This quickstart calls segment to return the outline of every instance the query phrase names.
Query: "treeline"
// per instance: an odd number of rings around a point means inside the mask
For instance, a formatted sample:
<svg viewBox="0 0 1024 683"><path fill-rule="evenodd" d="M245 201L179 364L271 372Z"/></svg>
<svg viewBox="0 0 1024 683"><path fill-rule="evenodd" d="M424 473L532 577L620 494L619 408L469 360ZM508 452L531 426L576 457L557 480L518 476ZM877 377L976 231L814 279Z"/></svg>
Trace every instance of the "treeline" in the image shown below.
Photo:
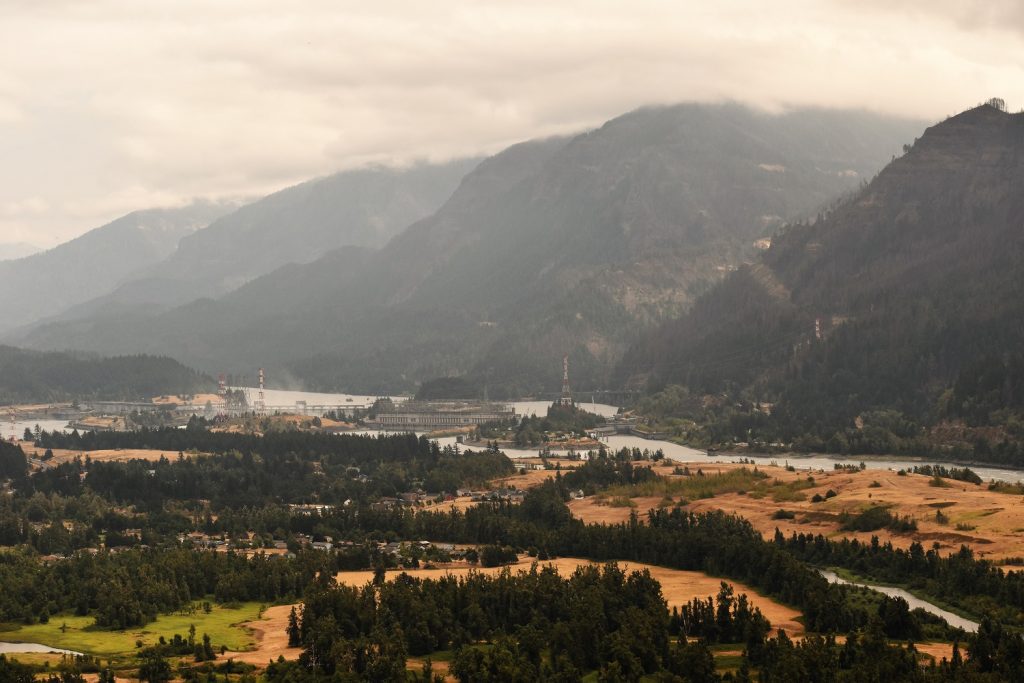
<svg viewBox="0 0 1024 683"><path fill-rule="evenodd" d="M516 468L504 454L487 451L459 453L452 446L441 448L434 442L408 434L376 437L306 434L295 432L272 433L262 437L212 433L201 430L163 429L120 434L120 438L100 438L87 435L43 433L38 441L40 447L83 448L171 448L182 446L215 454L185 456L179 452L179 458L154 461L102 462L77 459L35 474L21 489L73 497L89 490L106 499L152 511L160 510L167 501L208 500L215 509L317 501L335 505L346 501L367 502L418 488L437 493L480 485L493 478L512 474Z"/></svg>
<svg viewBox="0 0 1024 683"><path fill-rule="evenodd" d="M669 615L658 583L646 571L627 574L613 565L580 567L571 576L561 577L551 567L494 576L442 577L436 580L399 576L389 583L379 579L362 587L339 586L328 576L309 586L301 619L295 618L289 628L291 642L304 646L299 661L271 663L265 675L271 683L304 683L324 680L409 681L406 664L409 655L427 658L423 674L411 674L413 680L431 681L430 655L443 650L454 651L449 670L461 682L579 681L594 671L598 681L662 680L667 681L801 681L1014 681L1024 670L1020 655L1023 637L986 621L970 643L966 660L956 645L950 660L922 667L913 644L892 646L885 628L902 616L893 612L899 601L886 600L861 631L847 633L841 646L832 635L809 635L796 644L781 631L771 639L767 620L724 584L716 599L696 600ZM711 643L736 643L743 649L738 669L723 676L717 673Z"/></svg>
<svg viewBox="0 0 1024 683"><path fill-rule="evenodd" d="M963 481L979 485L983 483L981 477L967 467L960 468L954 467L946 467L938 464L932 465L913 466L912 473L938 478L951 479L959 481Z"/></svg>
<svg viewBox="0 0 1024 683"><path fill-rule="evenodd" d="M522 656L520 676L537 675L543 666L569 680L578 680L581 672L598 668L608 649L621 650L633 677L662 669L668 649L668 614L659 584L647 572L626 574L614 566L581 568L565 579L552 568L494 576L442 577L434 581L401 576L391 582L357 588L314 584L305 597L301 626L301 640L305 648L305 662L330 675L347 659L359 659L355 651L377 631L391 634L396 641L391 647L417 657L441 650L456 650L505 635L513 637ZM378 674L379 662L370 662L359 672L371 680L392 680ZM468 669L473 664L456 655L457 669ZM393 667L404 673L404 659Z"/></svg>
<svg viewBox="0 0 1024 683"><path fill-rule="evenodd" d="M294 562L260 555L249 558L235 553L200 552L182 549L121 551L118 553L81 553L62 561L41 564L36 558L20 552L0 553L0 621L32 623L69 611L81 616L93 615L99 627L117 629L141 626L155 619L158 614L183 610L196 600L212 595L218 602L249 601L271 602L298 599L318 573L328 568L326 556L318 552L301 553Z"/></svg>
<svg viewBox="0 0 1024 683"><path fill-rule="evenodd" d="M265 455L283 455L289 453L310 453L320 455L348 455L357 460L368 455L376 455L379 451L373 442L382 441L394 447L413 448L417 446L398 446L399 440L420 441L412 434L375 436L353 435L338 435L294 430L269 432L264 435L208 431L206 421L195 417L186 429L167 427L153 429L147 428L131 431L93 431L81 432L42 431L36 441L37 447L78 450L127 449L150 449L170 451L196 451L208 453L225 453L229 451Z"/></svg>
<svg viewBox="0 0 1024 683"><path fill-rule="evenodd" d="M585 435L587 431L604 422L604 418L576 407L553 404L548 407L545 417L540 417L535 415L525 416L518 424L513 426L512 440L516 447L532 447L540 445L544 441L546 433L569 433L579 435Z"/></svg>
<svg viewBox="0 0 1024 683"><path fill-rule="evenodd" d="M85 397L115 399L142 399L164 394L192 394L216 388L213 380L167 357L143 355L104 358L92 355L61 352L41 352L0 345L0 404L78 399Z"/></svg>
<svg viewBox="0 0 1024 683"><path fill-rule="evenodd" d="M736 596L730 583L722 582L717 596L705 599L695 598L680 608L673 608L668 627L669 633L674 636L697 637L708 643L745 643L748 651L762 646L770 631L771 624L756 607L751 606L745 594Z"/></svg>
<svg viewBox="0 0 1024 683"><path fill-rule="evenodd" d="M587 495L592 495L605 488L616 486L637 484L657 479L658 475L648 466L633 465L631 452L627 449L623 449L618 452L604 457L593 457L577 468L571 469L556 475L560 483L569 489L580 489Z"/></svg>
<svg viewBox="0 0 1024 683"><path fill-rule="evenodd" d="M23 478L27 471L27 460L23 451L20 446L8 442L0 438L0 480L9 479L16 479Z"/></svg>

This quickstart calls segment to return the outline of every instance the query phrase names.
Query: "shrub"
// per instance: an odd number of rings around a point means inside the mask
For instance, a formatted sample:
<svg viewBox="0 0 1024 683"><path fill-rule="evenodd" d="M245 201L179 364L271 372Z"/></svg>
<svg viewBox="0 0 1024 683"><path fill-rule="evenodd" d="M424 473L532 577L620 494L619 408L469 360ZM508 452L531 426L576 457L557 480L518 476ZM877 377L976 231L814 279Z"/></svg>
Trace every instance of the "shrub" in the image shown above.
<svg viewBox="0 0 1024 683"><path fill-rule="evenodd" d="M840 525L842 530L868 532L886 528L894 532L901 533L916 531L917 527L916 521L909 517L901 517L894 515L885 506L874 506L856 515L844 512L840 517Z"/></svg>

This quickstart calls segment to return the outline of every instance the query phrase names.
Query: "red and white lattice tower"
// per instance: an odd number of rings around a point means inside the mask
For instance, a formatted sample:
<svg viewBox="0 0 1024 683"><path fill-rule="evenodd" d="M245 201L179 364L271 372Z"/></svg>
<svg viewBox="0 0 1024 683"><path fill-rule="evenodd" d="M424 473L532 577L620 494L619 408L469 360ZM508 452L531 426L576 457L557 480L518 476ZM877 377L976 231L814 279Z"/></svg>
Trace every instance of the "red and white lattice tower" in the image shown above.
<svg viewBox="0 0 1024 683"><path fill-rule="evenodd" d="M218 379L218 395L224 398L227 394L227 388L226 379L224 373L220 373Z"/></svg>
<svg viewBox="0 0 1024 683"><path fill-rule="evenodd" d="M573 402L570 386L569 377L569 364L568 355L563 355L563 371L562 390L561 395L558 401L558 405L572 406Z"/></svg>
<svg viewBox="0 0 1024 683"><path fill-rule="evenodd" d="M255 412L260 415L264 415L266 411L266 406L264 393L265 377L264 369L259 367L258 382L258 394L254 406Z"/></svg>

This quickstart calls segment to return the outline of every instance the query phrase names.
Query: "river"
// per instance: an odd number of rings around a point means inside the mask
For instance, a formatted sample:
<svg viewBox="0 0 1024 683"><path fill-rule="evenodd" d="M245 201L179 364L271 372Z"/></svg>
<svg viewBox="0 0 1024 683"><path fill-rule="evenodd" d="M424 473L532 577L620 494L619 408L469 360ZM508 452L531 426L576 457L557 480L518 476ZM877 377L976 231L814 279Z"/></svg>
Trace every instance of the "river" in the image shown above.
<svg viewBox="0 0 1024 683"><path fill-rule="evenodd" d="M61 420L53 419L30 419L28 420L18 420L12 423L9 421L4 421L0 422L0 432L4 438L8 438L14 435L19 440L23 438L25 429L33 430L37 424L42 431L71 431L68 427L69 421L66 419Z"/></svg>
<svg viewBox="0 0 1024 683"><path fill-rule="evenodd" d="M744 456L766 464L773 461L781 465L789 464L801 470L833 470L836 463L865 463L866 469L895 471L937 462L933 459L898 459L861 456L842 457L838 456L810 455L767 456L750 454ZM617 450L623 447L662 451L668 458L684 462L709 463L732 462L737 456L708 456L706 452L671 442L624 435L613 435L601 440L609 450ZM298 401L306 401L308 405L316 405L350 403L357 405L371 405L375 397L369 396L265 389L264 393L267 405L293 405ZM971 469L986 481L1024 482L1024 471L1020 470L970 465ZM544 415L551 401L510 401L519 415ZM620 408L609 404L581 403L580 408L608 418L615 416ZM507 449L503 450L511 458L536 457L537 449ZM455 444L455 437L437 439L441 445ZM256 389L248 388L249 396L255 396Z"/></svg>
<svg viewBox="0 0 1024 683"><path fill-rule="evenodd" d="M0 642L0 654L17 653L51 653L75 655L81 656L81 653L70 650L52 647L34 643Z"/></svg>
<svg viewBox="0 0 1024 683"><path fill-rule="evenodd" d="M840 577L834 572L827 570L818 570L821 575L831 583L863 586L882 593L891 597L898 597L906 600L911 609L920 608L932 614L943 618L952 626L961 628L968 632L976 632L979 624L943 609L933 604L918 598L904 589L893 587L883 586L860 582L851 582Z"/></svg>
<svg viewBox="0 0 1024 683"><path fill-rule="evenodd" d="M874 457L809 455L766 456L750 454L744 456L766 464L772 461L782 464L789 464L801 470L833 470L836 463L864 463L867 469L892 470L906 469L937 461L929 459L898 459ZM704 451L666 441L650 440L628 435L613 435L602 440L611 451L625 447L652 450L661 449L666 457L679 461L716 463L733 461L737 456L710 456ZM267 406L294 406L299 401L305 401L309 405L340 405L367 406L372 404L376 396L265 389L264 395ZM986 481L1024 482L1024 471L1020 470L970 465L971 469ZM46 431L68 431L66 420L26 420L13 423L13 432L20 438L26 428L33 429L37 423ZM545 415L550 401L511 401L518 415ZM581 408L607 418L615 416L620 408L608 404L582 403ZM537 455L537 449L504 449L511 458L533 457ZM9 437L12 432L12 423L0 423L3 437ZM441 445L454 444L457 439L450 437L437 440ZM243 388L253 399L258 389Z"/></svg>

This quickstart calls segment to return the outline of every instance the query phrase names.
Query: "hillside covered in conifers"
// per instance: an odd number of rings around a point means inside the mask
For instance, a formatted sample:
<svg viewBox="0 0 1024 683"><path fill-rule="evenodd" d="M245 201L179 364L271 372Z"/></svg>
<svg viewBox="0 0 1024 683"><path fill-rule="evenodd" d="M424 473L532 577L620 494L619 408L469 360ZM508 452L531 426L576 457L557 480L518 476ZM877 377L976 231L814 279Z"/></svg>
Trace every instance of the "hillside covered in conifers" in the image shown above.
<svg viewBox="0 0 1024 683"><path fill-rule="evenodd" d="M698 417L711 425L701 438L712 442L747 441L794 443L805 449L855 453L909 451L1020 463L1024 381L1024 117L986 103L933 126L863 190L818 221L794 224L782 230L757 262L739 269L697 302L690 313L667 324L638 343L625 356L617 371L619 381L655 391L680 385L645 403L650 412Z"/></svg>
<svg viewBox="0 0 1024 683"><path fill-rule="evenodd" d="M191 394L214 389L215 384L212 379L189 368L170 358L143 355L112 357L102 357L91 354L60 352L41 352L0 345L0 404L69 400L88 397L114 400L143 399L162 394Z"/></svg>

